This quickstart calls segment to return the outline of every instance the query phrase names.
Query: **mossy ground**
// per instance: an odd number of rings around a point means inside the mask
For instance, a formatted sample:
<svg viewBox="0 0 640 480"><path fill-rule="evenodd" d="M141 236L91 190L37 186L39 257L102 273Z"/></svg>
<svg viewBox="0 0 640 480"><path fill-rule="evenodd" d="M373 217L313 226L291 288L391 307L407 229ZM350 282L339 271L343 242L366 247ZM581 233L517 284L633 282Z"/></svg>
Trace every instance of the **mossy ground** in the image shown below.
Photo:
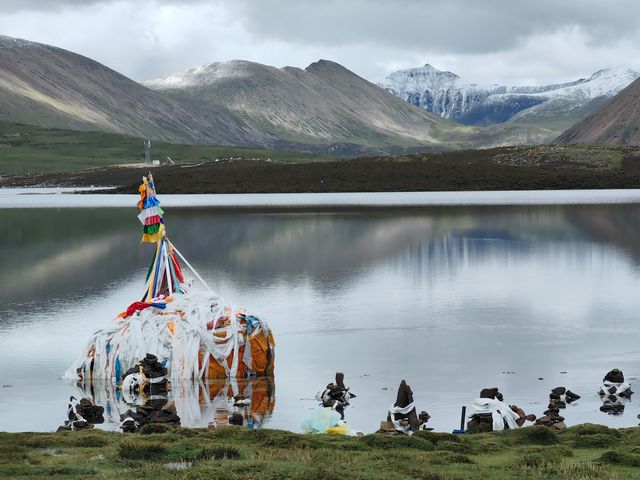
<svg viewBox="0 0 640 480"><path fill-rule="evenodd" d="M49 129L0 121L0 175L14 175L35 174L51 172L68 172L112 165L137 163L144 161L143 139L120 134L100 132L87 132L59 129ZM217 158L239 157L246 158L269 159L287 162L324 158L315 154L265 149L222 146L172 144L162 142L152 142L152 157L163 162L169 157L179 164L186 163L211 162Z"/></svg>
<svg viewBox="0 0 640 480"><path fill-rule="evenodd" d="M275 430L248 430L237 427L227 427L214 430L179 429L150 435L112 433L100 431L53 433L0 433L0 477L5 478L168 478L267 479L513 479L607 480L640 478L640 428L614 430L607 427L587 424L571 428L559 435L542 427L530 427L515 431L467 436L439 433L421 432L411 437L386 437L378 435L355 437L310 436ZM180 466L184 469L172 469L170 465Z"/></svg>

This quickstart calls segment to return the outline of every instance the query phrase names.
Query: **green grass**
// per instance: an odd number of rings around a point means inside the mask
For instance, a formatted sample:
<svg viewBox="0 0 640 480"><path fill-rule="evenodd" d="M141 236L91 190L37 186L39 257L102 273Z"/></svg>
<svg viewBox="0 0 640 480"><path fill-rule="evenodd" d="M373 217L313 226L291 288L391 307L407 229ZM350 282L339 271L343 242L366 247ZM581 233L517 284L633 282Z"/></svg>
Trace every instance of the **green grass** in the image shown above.
<svg viewBox="0 0 640 480"><path fill-rule="evenodd" d="M58 129L49 129L0 121L0 175L30 174L56 172L67 172L111 165L136 163L144 161L143 139L119 134L99 132L86 132ZM218 158L240 157L247 158L271 159L275 161L290 162L309 160L321 160L329 157L309 153L238 147L170 144L161 142L152 142L152 157L164 162L168 156L178 163L194 163L212 161Z"/></svg>
<svg viewBox="0 0 640 480"><path fill-rule="evenodd" d="M640 478L640 428L616 430L589 424L573 427L559 434L538 426L498 433L458 436L442 433L421 432L411 437L385 437L378 435L355 437L310 436L275 430L248 430L237 427L226 427L213 430L167 429L165 433L144 434L126 434L98 431L51 433L0 433L0 478L148 478L287 479L341 480L346 479L424 479L439 480L478 479L603 480ZM181 470L169 469L169 464L181 464L188 467Z"/></svg>

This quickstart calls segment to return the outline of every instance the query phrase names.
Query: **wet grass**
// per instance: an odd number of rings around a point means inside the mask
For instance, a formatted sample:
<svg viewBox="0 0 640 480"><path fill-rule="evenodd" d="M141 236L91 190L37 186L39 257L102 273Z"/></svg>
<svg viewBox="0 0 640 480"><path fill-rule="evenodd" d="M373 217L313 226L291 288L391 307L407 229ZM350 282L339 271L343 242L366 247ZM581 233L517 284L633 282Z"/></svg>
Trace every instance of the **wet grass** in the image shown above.
<svg viewBox="0 0 640 480"><path fill-rule="evenodd" d="M532 479L585 480L640 479L640 428L614 430L606 427L586 424L571 428L561 433L535 427L499 433L458 436L445 433L421 432L411 437L386 437L378 435L355 437L310 436L275 430L247 430L237 427L227 427L214 430L172 429L162 433L126 434L99 431L51 433L0 433L0 478L136 478L301 479L327 480L336 479L427 479L436 480L479 479Z"/></svg>

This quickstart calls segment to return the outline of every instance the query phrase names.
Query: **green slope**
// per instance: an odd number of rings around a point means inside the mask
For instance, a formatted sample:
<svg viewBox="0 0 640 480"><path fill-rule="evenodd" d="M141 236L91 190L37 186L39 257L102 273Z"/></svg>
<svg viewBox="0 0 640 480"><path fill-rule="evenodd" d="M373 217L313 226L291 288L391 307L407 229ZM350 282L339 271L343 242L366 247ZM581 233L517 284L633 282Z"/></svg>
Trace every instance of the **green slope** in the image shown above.
<svg viewBox="0 0 640 480"><path fill-rule="evenodd" d="M0 121L0 175L31 174L50 172L67 172L111 165L136 163L144 161L143 139L120 134L100 132L87 132L59 129L49 129ZM253 148L201 145L188 145L154 142L152 146L152 157L165 162L167 155L177 163L193 163L231 157L270 159L280 161L297 161L324 158L314 154Z"/></svg>

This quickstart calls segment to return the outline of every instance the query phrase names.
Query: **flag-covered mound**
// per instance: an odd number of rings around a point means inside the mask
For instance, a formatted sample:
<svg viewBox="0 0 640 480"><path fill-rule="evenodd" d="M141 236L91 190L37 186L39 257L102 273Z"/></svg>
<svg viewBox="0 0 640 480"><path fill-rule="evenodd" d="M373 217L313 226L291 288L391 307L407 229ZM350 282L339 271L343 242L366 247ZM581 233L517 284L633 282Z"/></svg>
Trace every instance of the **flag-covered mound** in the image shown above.
<svg viewBox="0 0 640 480"><path fill-rule="evenodd" d="M127 371L136 365L149 353L155 355L171 380L226 378L273 374L275 342L267 324L255 314L227 303L211 291L204 281L168 239L160 203L156 197L153 180L150 174L148 179L144 178L140 189L141 199L138 205L141 210L139 217L143 225L142 242L156 243L153 260L148 271L142 301L133 302L106 327L94 334L80 356L67 372L65 377L85 381L95 379L112 379L119 382ZM184 276L179 258L206 288L206 292L196 290Z"/></svg>

